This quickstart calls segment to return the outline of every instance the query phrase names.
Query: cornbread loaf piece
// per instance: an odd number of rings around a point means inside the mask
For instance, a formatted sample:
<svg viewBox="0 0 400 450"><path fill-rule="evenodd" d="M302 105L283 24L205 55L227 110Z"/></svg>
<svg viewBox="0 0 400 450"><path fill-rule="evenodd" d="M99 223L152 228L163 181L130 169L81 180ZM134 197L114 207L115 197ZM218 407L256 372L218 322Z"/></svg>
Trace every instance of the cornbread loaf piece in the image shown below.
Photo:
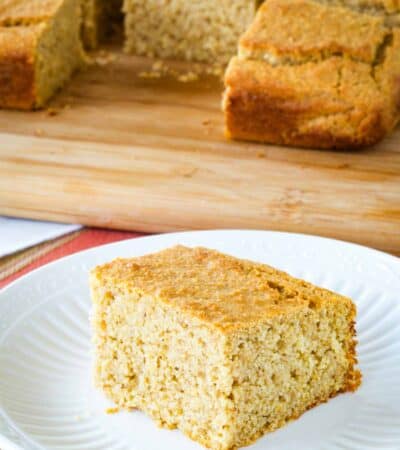
<svg viewBox="0 0 400 450"><path fill-rule="evenodd" d="M128 52L146 56L206 62L220 64L226 64L235 53L239 36L243 33L252 20L255 13L257 0L221 0L217 2L210 0L193 1L181 0L162 1L158 0L124 0L124 10L126 14L125 25L126 43L125 47Z"/></svg>
<svg viewBox="0 0 400 450"><path fill-rule="evenodd" d="M82 10L82 37L84 45L88 49L96 49L102 40L104 40L111 32L115 23L122 19L122 0L81 0Z"/></svg>
<svg viewBox="0 0 400 450"><path fill-rule="evenodd" d="M119 407L143 410L160 425L171 429L178 428L191 438L214 450L226 450L248 445L263 434L282 426L308 409L341 392L356 390L360 382L360 373L355 367L354 323L356 310L351 300L292 277L268 266L234 258L209 249L178 246L158 253L131 259L119 259L94 269L91 273L91 290L93 302L93 323L95 350L95 382Z"/></svg>
<svg viewBox="0 0 400 450"><path fill-rule="evenodd" d="M0 8L0 108L33 109L43 107L47 101L71 76L84 62L84 56L80 40L80 16L78 0L24 0L11 2L7 0Z"/></svg>
<svg viewBox="0 0 400 450"><path fill-rule="evenodd" d="M394 128L399 119L400 101L400 29L388 25L385 15L364 13L349 8L319 3L309 0L270 0L261 6L253 23L240 40L238 56L232 59L225 76L226 89L223 104L225 115L227 136L232 138L306 147L327 148L355 148L375 144Z"/></svg>

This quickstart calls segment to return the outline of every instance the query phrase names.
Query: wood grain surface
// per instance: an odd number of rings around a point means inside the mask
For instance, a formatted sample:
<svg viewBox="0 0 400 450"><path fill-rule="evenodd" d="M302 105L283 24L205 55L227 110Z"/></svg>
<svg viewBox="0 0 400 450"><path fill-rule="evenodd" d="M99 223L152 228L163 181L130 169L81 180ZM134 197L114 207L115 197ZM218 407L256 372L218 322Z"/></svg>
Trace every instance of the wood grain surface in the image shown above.
<svg viewBox="0 0 400 450"><path fill-rule="evenodd" d="M222 85L219 79L207 75L196 81L183 83L171 76L151 79L138 75L149 68L151 61L117 54L116 60L104 66L94 66L77 76L51 105L54 110L31 113L0 111L0 214L46 219L149 232L212 228L248 228L281 230L322 235L356 242L400 254L400 134L399 129L377 147L355 152L316 151L226 141L223 135L223 118L220 108Z"/></svg>

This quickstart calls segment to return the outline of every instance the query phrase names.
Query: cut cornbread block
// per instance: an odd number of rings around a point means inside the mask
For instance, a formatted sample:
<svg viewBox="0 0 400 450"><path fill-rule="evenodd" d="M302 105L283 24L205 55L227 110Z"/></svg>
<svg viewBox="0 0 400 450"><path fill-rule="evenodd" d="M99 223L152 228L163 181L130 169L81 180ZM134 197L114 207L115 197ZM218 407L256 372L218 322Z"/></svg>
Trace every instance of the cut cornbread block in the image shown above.
<svg viewBox="0 0 400 450"><path fill-rule="evenodd" d="M193 2L185 0L174 0L166 2L157 0L124 0L124 10L126 14L125 25L126 43L125 47L128 52L148 56L164 58L180 59L221 64L227 63L236 50L238 38L245 30L253 18L256 8L257 0L221 0L217 2L209 0L204 0Z"/></svg>
<svg viewBox="0 0 400 450"><path fill-rule="evenodd" d="M80 40L80 16L78 0L58 0L39 2L35 0L31 2L25 0L20 2L10 2L9 8L0 8L0 108L34 109L44 106L47 101L71 76L84 62L84 55Z"/></svg>
<svg viewBox="0 0 400 450"><path fill-rule="evenodd" d="M284 425L310 408L341 392L356 390L360 382L360 373L356 368L354 323L356 308L350 299L317 287L268 266L239 259L209 249L178 246L158 253L131 259L120 259L93 269L90 280L93 305L93 326L95 350L95 382L120 408L140 408L162 426L179 429L194 440L213 450L235 449L249 444L262 435Z"/></svg>
<svg viewBox="0 0 400 450"><path fill-rule="evenodd" d="M361 13L344 7L318 3L308 0L270 0L261 6L253 23L240 40L238 57L232 59L225 76L226 88L223 105L226 122L226 133L228 137L279 144L321 148L355 148L375 144L394 128L398 121L400 108L400 41L399 28L388 26L384 16ZM320 33L321 26L325 32Z"/></svg>
<svg viewBox="0 0 400 450"><path fill-rule="evenodd" d="M96 49L101 41L111 32L114 24L121 19L122 9L122 0L81 0L82 10L82 37L84 45L88 49Z"/></svg>

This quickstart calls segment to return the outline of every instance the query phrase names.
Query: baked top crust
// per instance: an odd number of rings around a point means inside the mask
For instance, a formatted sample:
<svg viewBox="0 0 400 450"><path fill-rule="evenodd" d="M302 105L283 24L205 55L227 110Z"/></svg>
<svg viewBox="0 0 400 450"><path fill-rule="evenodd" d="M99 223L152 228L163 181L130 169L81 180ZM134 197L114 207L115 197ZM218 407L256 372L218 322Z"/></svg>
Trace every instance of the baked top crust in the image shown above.
<svg viewBox="0 0 400 450"><path fill-rule="evenodd" d="M115 292L129 290L145 295L151 295L159 300L224 331L245 327L276 316L290 313L302 308L314 308L326 302L334 302L352 304L351 300L290 276L266 265L239 259L205 248L191 248L177 246L157 253L130 259L119 259L96 268L91 273L106 289L115 288Z"/></svg>
<svg viewBox="0 0 400 450"><path fill-rule="evenodd" d="M329 56L340 54L355 60L371 63L375 60L379 48L389 31L385 26L383 17L364 14L338 6L323 4L308 0L268 0L260 8L253 23L240 40L239 49L239 57L260 59L272 64L291 63L320 60Z"/></svg>
<svg viewBox="0 0 400 450"><path fill-rule="evenodd" d="M52 17L62 5L62 0L2 0L0 4L0 26L6 26L29 25L45 21Z"/></svg>
<svg viewBox="0 0 400 450"><path fill-rule="evenodd" d="M33 25L20 27L20 26L0 28L0 59L4 59L8 58L18 60L24 59L33 61L33 56L34 50L37 44L37 40L47 25L39 23Z"/></svg>
<svg viewBox="0 0 400 450"><path fill-rule="evenodd" d="M363 11L368 10L371 12L385 12L391 14L395 13L400 11L400 0L322 0L330 3L332 1L337 4L341 4L345 6Z"/></svg>

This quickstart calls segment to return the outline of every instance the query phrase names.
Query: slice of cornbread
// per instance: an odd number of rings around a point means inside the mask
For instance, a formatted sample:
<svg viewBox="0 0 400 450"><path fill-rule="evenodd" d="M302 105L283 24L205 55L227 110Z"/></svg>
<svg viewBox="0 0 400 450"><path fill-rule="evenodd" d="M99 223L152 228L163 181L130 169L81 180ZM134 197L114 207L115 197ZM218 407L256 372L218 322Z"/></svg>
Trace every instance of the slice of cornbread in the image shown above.
<svg viewBox="0 0 400 450"><path fill-rule="evenodd" d="M80 40L80 12L78 0L27 0L11 2L7 2L0 6L0 108L34 109L42 107L53 94L70 78L74 71L83 65L85 59Z"/></svg>
<svg viewBox="0 0 400 450"><path fill-rule="evenodd" d="M227 70L225 80L226 88L223 105L225 114L227 135L232 138L306 147L327 148L355 148L375 144L394 128L400 118L400 28L389 26L386 15L363 13L350 8L306 0L269 0L261 6L253 23L240 40L238 57L233 58Z"/></svg>
<svg viewBox="0 0 400 450"><path fill-rule="evenodd" d="M175 59L180 59L221 64L226 64L235 53L238 39L253 19L258 1L254 0L220 0L216 2L212 0L191 1L181 0L162 1L158 0L124 0L124 10L126 14L125 25L126 43L125 48L128 52L146 56Z"/></svg>
<svg viewBox="0 0 400 450"><path fill-rule="evenodd" d="M94 269L91 273L96 384L121 408L137 408L145 412L161 426L179 429L194 440L214 450L226 450L248 445L263 434L282 426L308 409L339 393L358 389L361 375L356 368L354 323L356 308L350 299L317 287L265 265L237 259L209 249L178 246L158 253L131 259L119 259Z"/></svg>
<svg viewBox="0 0 400 450"><path fill-rule="evenodd" d="M81 0L82 10L82 37L84 45L88 49L96 49L101 41L105 39L111 32L115 24L122 19L122 0Z"/></svg>

